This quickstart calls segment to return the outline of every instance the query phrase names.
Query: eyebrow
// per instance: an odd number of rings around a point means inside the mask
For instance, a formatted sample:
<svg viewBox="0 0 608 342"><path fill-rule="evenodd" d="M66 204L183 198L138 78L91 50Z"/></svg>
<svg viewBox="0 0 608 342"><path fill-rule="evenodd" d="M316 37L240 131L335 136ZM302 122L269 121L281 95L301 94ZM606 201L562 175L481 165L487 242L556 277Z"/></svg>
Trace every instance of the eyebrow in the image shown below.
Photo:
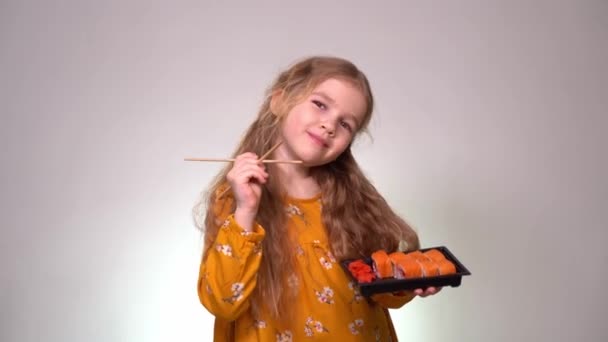
<svg viewBox="0 0 608 342"><path fill-rule="evenodd" d="M313 92L312 95L316 95L323 98L328 102L332 104L335 104L335 100L326 94L322 92ZM351 113L347 113L349 112L343 114L348 117L354 121L358 128L360 125L356 117Z"/></svg>

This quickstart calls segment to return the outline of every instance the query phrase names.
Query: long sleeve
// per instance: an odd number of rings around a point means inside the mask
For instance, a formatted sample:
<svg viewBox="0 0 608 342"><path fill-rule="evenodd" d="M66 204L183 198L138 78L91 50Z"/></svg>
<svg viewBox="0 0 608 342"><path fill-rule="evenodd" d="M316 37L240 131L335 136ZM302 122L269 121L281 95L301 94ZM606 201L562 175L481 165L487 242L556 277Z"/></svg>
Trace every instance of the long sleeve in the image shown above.
<svg viewBox="0 0 608 342"><path fill-rule="evenodd" d="M387 293L382 293L376 294L371 296L372 300L373 300L384 308L395 309L402 307L417 296L411 291L405 291L402 293L397 294Z"/></svg>
<svg viewBox="0 0 608 342"><path fill-rule="evenodd" d="M218 231L217 237L209 246L205 246L205 252L201 262L198 281L198 294L201 302L209 312L216 316L230 321L235 319L248 309L250 304L249 299L255 288L257 279L257 274L262 256L261 242L265 235L264 229L256 224L252 232L248 232L242 229L235 220L233 215L229 215Z"/></svg>

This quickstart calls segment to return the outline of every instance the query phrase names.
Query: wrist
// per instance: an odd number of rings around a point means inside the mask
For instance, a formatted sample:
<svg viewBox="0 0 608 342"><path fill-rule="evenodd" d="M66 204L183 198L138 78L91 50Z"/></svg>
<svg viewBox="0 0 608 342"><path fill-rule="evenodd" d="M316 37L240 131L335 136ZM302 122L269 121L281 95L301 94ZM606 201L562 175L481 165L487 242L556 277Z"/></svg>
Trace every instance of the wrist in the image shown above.
<svg viewBox="0 0 608 342"><path fill-rule="evenodd" d="M252 231L254 222L257 212L257 211L245 209L237 208L234 214L234 218L237 223L245 230L248 231Z"/></svg>

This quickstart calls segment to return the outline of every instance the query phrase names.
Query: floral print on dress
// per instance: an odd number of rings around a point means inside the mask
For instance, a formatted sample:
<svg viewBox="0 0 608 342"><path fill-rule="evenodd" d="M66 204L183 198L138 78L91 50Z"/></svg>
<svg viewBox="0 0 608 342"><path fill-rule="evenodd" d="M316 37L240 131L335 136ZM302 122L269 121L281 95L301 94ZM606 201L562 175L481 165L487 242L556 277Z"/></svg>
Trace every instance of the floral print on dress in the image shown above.
<svg viewBox="0 0 608 342"><path fill-rule="evenodd" d="M262 247L260 243L256 243L253 247L252 252L253 253L258 256L262 255Z"/></svg>
<svg viewBox="0 0 608 342"><path fill-rule="evenodd" d="M327 286L323 288L323 291L319 291L315 290L315 293L319 302L327 304L331 304L335 303L333 298L334 292L330 287Z"/></svg>
<svg viewBox="0 0 608 342"><path fill-rule="evenodd" d="M285 209L289 217L295 216L299 217L308 227L308 222L302 210L297 206L293 204L288 204L286 208Z"/></svg>
<svg viewBox="0 0 608 342"><path fill-rule="evenodd" d="M348 324L349 329L352 334L354 335L358 335L360 332L361 331L357 329L360 328L363 326L364 322L362 319L357 319L352 322Z"/></svg>
<svg viewBox="0 0 608 342"><path fill-rule="evenodd" d="M331 262L326 259L325 257L322 257L318 259L320 263L325 269L331 269L333 267Z"/></svg>
<svg viewBox="0 0 608 342"><path fill-rule="evenodd" d="M327 255L330 262L334 263L338 262L337 261L331 252L327 252Z"/></svg>
<svg viewBox="0 0 608 342"><path fill-rule="evenodd" d="M232 248L230 245L226 244L217 244L216 246L216 250L224 255L231 257L232 257Z"/></svg>
<svg viewBox="0 0 608 342"><path fill-rule="evenodd" d="M231 297L223 298L223 301L232 304L242 299L243 297L242 293L243 293L244 288L244 284L242 283L233 283L231 287L232 295Z"/></svg>
<svg viewBox="0 0 608 342"><path fill-rule="evenodd" d="M320 257L319 260L320 264L326 269L332 269L334 263L336 263L336 259L334 257L331 252L327 252L326 255L327 256Z"/></svg>
<svg viewBox="0 0 608 342"><path fill-rule="evenodd" d="M317 321L313 320L313 318L309 316L306 321L305 324L304 331L307 337L311 337L316 333L330 332L329 331L320 321Z"/></svg>
<svg viewBox="0 0 608 342"><path fill-rule="evenodd" d="M266 321L262 320L254 320L253 326L256 328L261 329L263 329L267 327L267 325Z"/></svg>
<svg viewBox="0 0 608 342"><path fill-rule="evenodd" d="M287 285L292 288L298 288L299 284L299 279L297 275L293 273L287 278Z"/></svg>
<svg viewBox="0 0 608 342"><path fill-rule="evenodd" d="M212 294L212 290L210 284L209 285L207 278L208 280L208 272L204 272L201 276L201 280L205 283L205 287L208 294Z"/></svg>
<svg viewBox="0 0 608 342"><path fill-rule="evenodd" d="M291 331L287 330L285 332L279 333L276 334L277 342L292 342L293 335Z"/></svg>
<svg viewBox="0 0 608 342"><path fill-rule="evenodd" d="M358 286L352 281L351 280L348 284L348 287L354 292L353 299L349 302L351 303L356 302L356 303L360 302L364 299L360 292L360 290Z"/></svg>
<svg viewBox="0 0 608 342"><path fill-rule="evenodd" d="M285 209L287 213L290 217L295 215L298 216L303 216L303 214L300 208L297 206L293 204L288 204L288 205Z"/></svg>
<svg viewBox="0 0 608 342"><path fill-rule="evenodd" d="M291 200L280 207L281 212L287 219L285 227L289 232L293 242L294 269L281 276L281 284L294 298L289 307L294 311L292 319L285 325L247 308L236 321L240 329L235 329L235 341L245 340L252 334L264 341L308 341L334 338L341 341L390 341L393 332L384 315L379 312L381 303L370 301L362 295L359 285L343 271L338 258L329 253L332 249L320 212L321 202ZM251 270L260 268L261 259L265 257L264 236L264 225L256 225L251 235L240 228L234 219L232 205L225 205L225 210L217 214L218 231L215 240L205 245L204 255L208 257L200 272L200 284L198 290L202 302L217 311L241 311L245 302L256 290L247 280ZM220 339L226 330L219 329L213 333ZM230 249L217 245L230 245ZM302 217L306 219L308 226L304 223ZM294 207L288 207L289 203L293 203ZM223 324L221 328L229 327ZM256 255L261 251L263 255Z"/></svg>

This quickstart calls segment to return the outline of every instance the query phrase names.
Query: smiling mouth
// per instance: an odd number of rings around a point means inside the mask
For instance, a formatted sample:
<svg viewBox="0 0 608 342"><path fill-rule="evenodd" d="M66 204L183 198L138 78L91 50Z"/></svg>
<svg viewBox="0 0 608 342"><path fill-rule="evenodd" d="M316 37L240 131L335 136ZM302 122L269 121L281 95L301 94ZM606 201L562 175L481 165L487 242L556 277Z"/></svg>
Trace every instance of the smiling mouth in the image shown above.
<svg viewBox="0 0 608 342"><path fill-rule="evenodd" d="M321 138L318 136L314 134L307 132L307 133L311 139L319 145L319 146L324 147L328 147L327 143Z"/></svg>

